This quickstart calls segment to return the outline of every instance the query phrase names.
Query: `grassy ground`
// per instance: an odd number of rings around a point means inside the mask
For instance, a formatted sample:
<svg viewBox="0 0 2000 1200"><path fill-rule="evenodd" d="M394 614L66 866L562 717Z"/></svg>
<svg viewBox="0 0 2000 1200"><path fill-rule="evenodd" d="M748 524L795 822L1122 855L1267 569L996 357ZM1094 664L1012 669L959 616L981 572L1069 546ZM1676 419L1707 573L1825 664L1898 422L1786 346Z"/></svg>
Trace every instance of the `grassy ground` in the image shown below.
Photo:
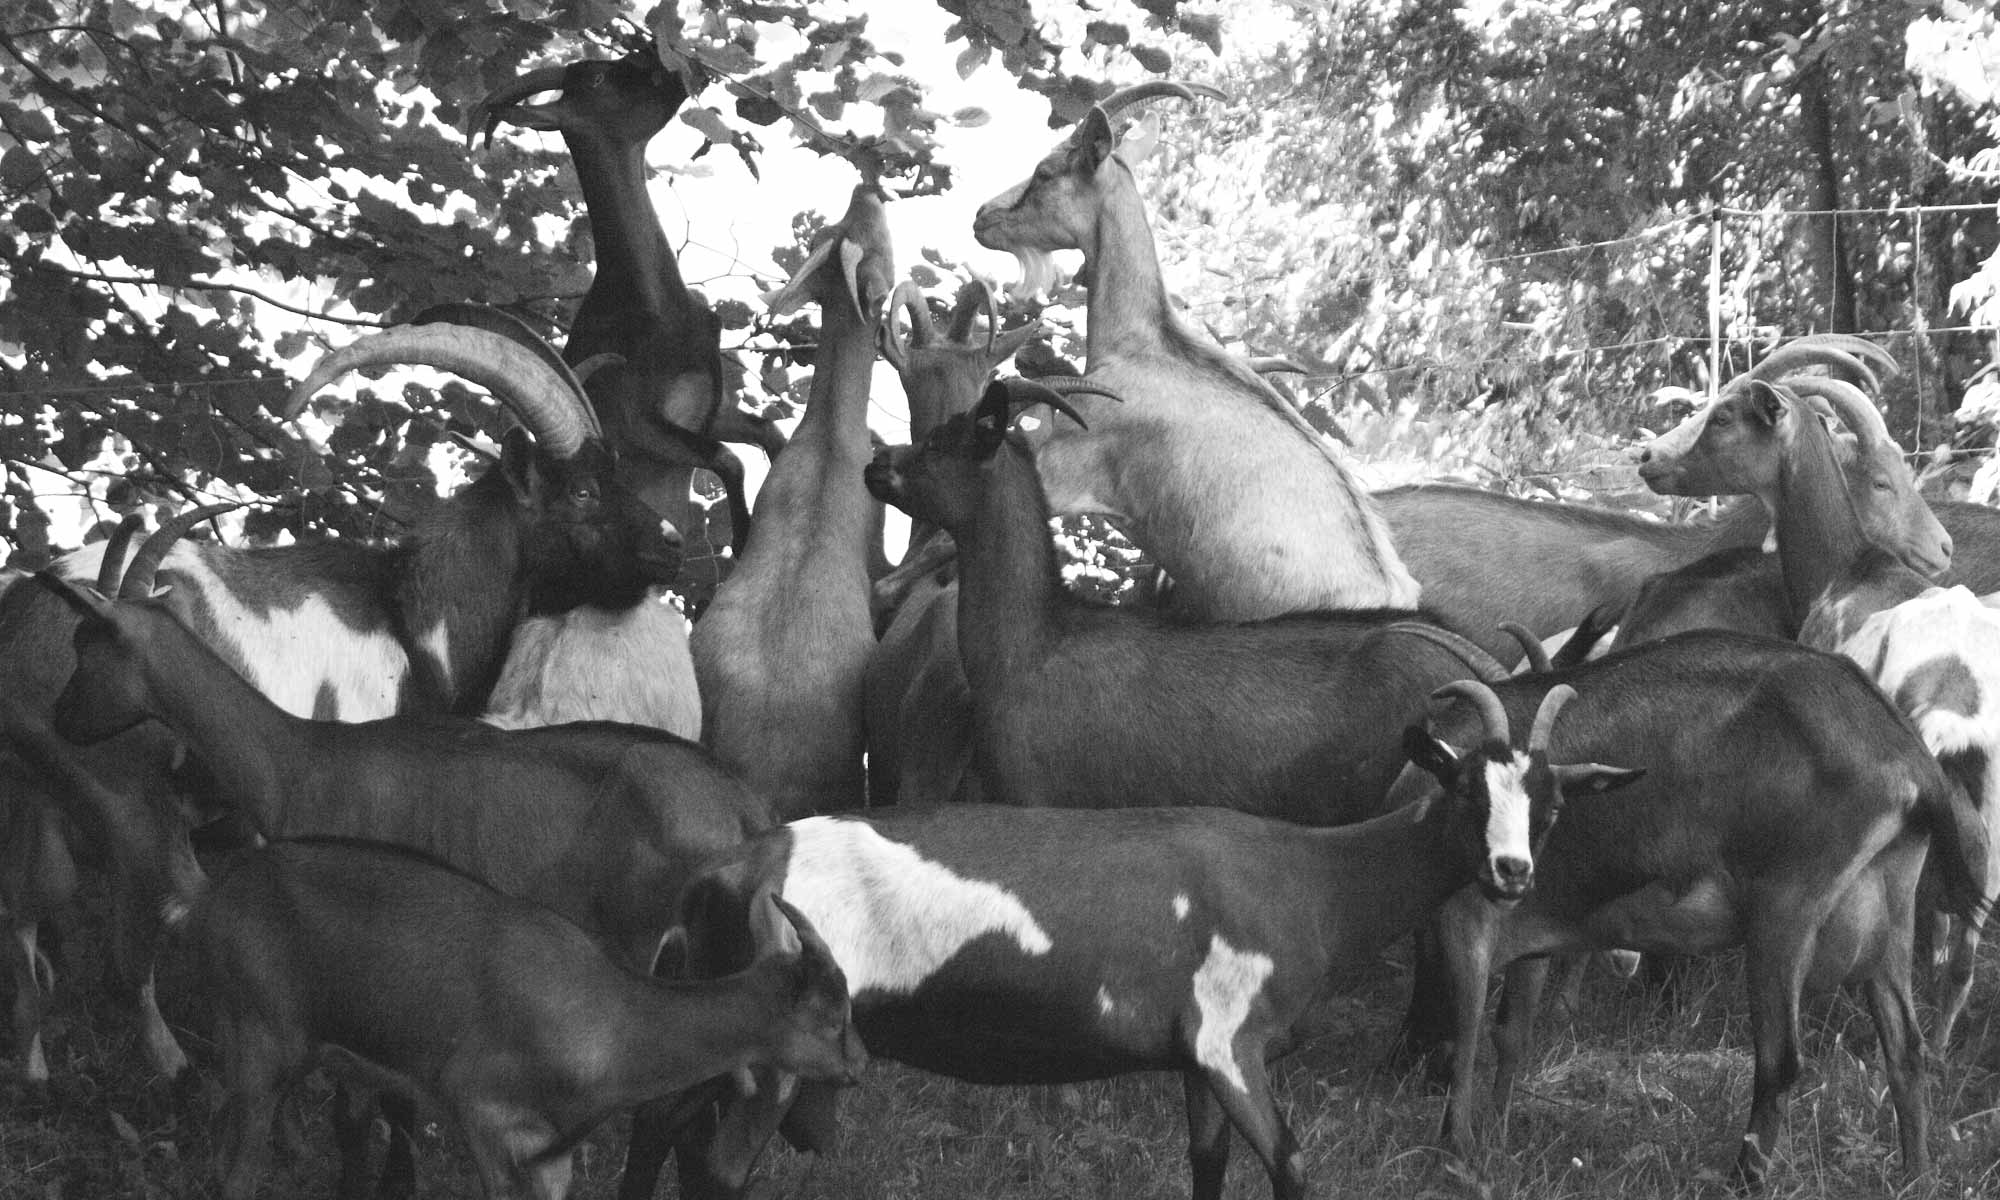
<svg viewBox="0 0 2000 1200"><path fill-rule="evenodd" d="M1589 978L1575 1014L1553 1007L1543 1015L1540 1057L1489 1160L1486 1190L1464 1183L1432 1148L1442 1103L1418 1082L1380 1069L1406 982L1390 963L1315 1014L1313 1037L1275 1069L1284 1108L1307 1153L1315 1195L1423 1199L1485 1196L1641 1200L1721 1196L1747 1111L1750 1069L1737 965L1728 958L1699 966L1680 999L1662 1003L1639 985L1599 973ZM769 1196L814 1200L1015 1200L1186 1196L1188 1190L1179 1081L1145 1075L1073 1088L995 1089L956 1084L883 1062L843 1101L843 1151L826 1161L774 1149L761 1170ZM88 924L67 939L68 978L51 1025L56 1098L42 1103L10 1086L0 1124L0 1197L93 1200L102 1197L199 1197L213 1195L210 1083L173 1091L149 1075L126 1021L90 983L96 970ZM1894 1152L1894 1126L1864 1008L1842 997L1809 1005L1807 1057L1770 1194L1776 1197L2000 1197L2000 962L1990 955L1957 1048L1932 1078L1934 1176L1906 1185ZM279 1149L265 1196L310 1198L329 1195L331 1178L325 1083L315 1080L307 1094L306 1154L292 1159ZM479 1190L456 1147L432 1128L420 1165L425 1196L476 1197ZM576 1196L612 1196L622 1155L622 1129L607 1128L581 1151ZM199 1063L214 1061L189 984L168 974L162 1000ZM1230 1197L1268 1197L1264 1172L1239 1146L1228 1184Z"/></svg>

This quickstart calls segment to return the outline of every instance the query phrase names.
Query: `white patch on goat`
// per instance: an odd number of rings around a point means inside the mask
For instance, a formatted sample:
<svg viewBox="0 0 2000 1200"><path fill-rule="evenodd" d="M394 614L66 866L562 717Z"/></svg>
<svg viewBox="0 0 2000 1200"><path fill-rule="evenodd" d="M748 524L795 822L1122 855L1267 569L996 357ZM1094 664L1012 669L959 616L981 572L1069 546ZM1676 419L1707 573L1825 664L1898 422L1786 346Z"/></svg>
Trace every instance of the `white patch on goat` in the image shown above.
<svg viewBox="0 0 2000 1200"><path fill-rule="evenodd" d="M1173 910L1178 921L1185 921L1191 912L1191 902L1189 896L1183 892L1175 896L1173 900Z"/></svg>
<svg viewBox="0 0 2000 1200"><path fill-rule="evenodd" d="M997 934L1011 939L1024 955L1041 956L1052 950L1053 942L1020 898L997 884L964 876L883 835L864 822L834 817L810 817L788 825L794 840L782 894L808 917L846 974L850 991L911 992L977 938Z"/></svg>
<svg viewBox="0 0 2000 1200"><path fill-rule="evenodd" d="M1100 1015L1109 1018L1115 1010L1115 1004L1106 986L1100 984L1096 998L1098 1008Z"/></svg>
<svg viewBox="0 0 2000 1200"><path fill-rule="evenodd" d="M453 666L450 653L449 628L445 621L441 620L418 639L418 644L424 653L431 658L436 665L439 683L448 691L452 688Z"/></svg>
<svg viewBox="0 0 2000 1200"><path fill-rule="evenodd" d="M519 728L585 720L614 720L660 728L694 740L700 735L700 701L689 649L686 620L678 609L664 599L664 589L658 589L629 611L613 612L586 605L559 615L530 617L517 625L507 659L482 719L501 728Z"/></svg>
<svg viewBox="0 0 2000 1200"><path fill-rule="evenodd" d="M240 656L246 677L270 699L294 715L314 717L322 691L331 691L340 720L355 721L391 715L409 666L403 647L386 631L358 632L347 625L323 597L309 595L297 607L260 614L243 605L212 570L194 546L176 545L161 570L180 574L174 585L200 595L219 634Z"/></svg>
<svg viewBox="0 0 2000 1200"><path fill-rule="evenodd" d="M1234 1042L1263 986L1274 971L1273 959L1263 954L1235 949L1216 934L1212 939L1208 956L1193 978L1193 994L1200 1021L1195 1040L1195 1058L1200 1065L1223 1076L1239 1091L1245 1090L1245 1082L1234 1052Z"/></svg>
<svg viewBox="0 0 2000 1200"><path fill-rule="evenodd" d="M1502 762L1489 762L1485 769L1488 804L1486 843L1489 863L1495 867L1503 859L1513 858L1521 862L1533 862L1529 833L1530 804L1524 781L1526 765L1515 759Z"/></svg>

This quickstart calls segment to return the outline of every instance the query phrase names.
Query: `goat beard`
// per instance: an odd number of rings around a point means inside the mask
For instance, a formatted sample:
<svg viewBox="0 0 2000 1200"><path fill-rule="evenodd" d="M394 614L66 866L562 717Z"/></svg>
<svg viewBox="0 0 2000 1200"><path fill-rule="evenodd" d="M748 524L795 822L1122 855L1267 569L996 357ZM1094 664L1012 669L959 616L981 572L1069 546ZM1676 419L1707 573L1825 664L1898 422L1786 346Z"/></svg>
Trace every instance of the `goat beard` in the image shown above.
<svg viewBox="0 0 2000 1200"><path fill-rule="evenodd" d="M1058 269L1051 252L1035 249L1017 249L1013 251L1020 269L1020 279L1008 289L1011 297L1022 300L1029 300L1050 295L1058 284L1060 278Z"/></svg>

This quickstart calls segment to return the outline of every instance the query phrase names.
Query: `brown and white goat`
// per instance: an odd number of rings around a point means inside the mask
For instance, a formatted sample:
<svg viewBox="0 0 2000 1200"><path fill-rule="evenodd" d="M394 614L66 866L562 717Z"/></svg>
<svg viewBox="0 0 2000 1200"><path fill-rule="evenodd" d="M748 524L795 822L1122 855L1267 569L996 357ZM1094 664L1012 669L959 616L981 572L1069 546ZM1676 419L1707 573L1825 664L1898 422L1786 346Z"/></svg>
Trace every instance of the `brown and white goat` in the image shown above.
<svg viewBox="0 0 2000 1200"><path fill-rule="evenodd" d="M1740 431L1718 435L1705 428L1695 438L1672 441L1651 464L1648 480L1663 491L1701 488L1753 492L1773 509L1787 601L1805 644L1844 654L1858 663L1915 723L1930 749L1968 792L1984 818L1989 845L1988 883L2000 892L2000 703L2000 615L1962 586L1939 588L1887 550L1864 516L1867 506L1838 467L1833 439L1794 387L1781 384L1742 398L1731 415ZM1949 950L1946 994L1932 1042L1942 1051L1968 999L1981 922L1965 923ZM1862 397L1839 397L1848 404L1873 409Z"/></svg>
<svg viewBox="0 0 2000 1200"><path fill-rule="evenodd" d="M1474 1064L1491 971L1508 970L1497 1027L1496 1101L1504 1109L1517 1073L1531 1055L1532 1023L1549 953L1592 948L1700 954L1743 945L1755 1063L1751 1116L1735 1169L1746 1185L1762 1183L1777 1147L1789 1091L1800 1073L1799 1003L1802 992L1851 984L1866 992L1883 1053L1907 1171L1921 1173L1928 1163L1923 1053L1909 986L1916 882L1930 851L1955 912L1970 914L1985 907L1987 839L1978 817L1905 720L1851 662L1777 640L1698 631L1646 643L1579 666L1516 677L1492 687L1509 716L1519 721L1562 687L1578 694L1548 746L1551 757L1615 762L1646 771L1646 779L1615 797L1573 797L1538 854L1535 887L1510 908L1461 893L1438 910L1446 980L1421 970L1413 997L1412 1030L1435 1035L1448 1008L1456 1031L1454 1076L1443 1129L1448 1146L1469 1160L1476 1153ZM1453 745L1475 745L1486 719L1462 706L1438 714L1431 730ZM1409 772L1393 796L1406 800L1436 793L1432 781Z"/></svg>
<svg viewBox="0 0 2000 1200"><path fill-rule="evenodd" d="M704 707L703 738L720 760L769 797L782 818L861 805L865 801L863 674L875 644L867 561L875 512L859 477L872 452L866 420L878 329L894 278L886 214L879 190L864 184L853 191L848 210L771 304L779 312L812 299L821 305L821 331L806 412L757 496L755 535L690 637Z"/></svg>
<svg viewBox="0 0 2000 1200"><path fill-rule="evenodd" d="M871 1053L972 1082L1008 1085L1081 1081L1140 1071L1177 1071L1185 1078L1194 1200L1220 1197L1232 1126L1257 1153L1280 1200L1302 1198L1307 1186L1300 1148L1271 1096L1265 1063L1284 1049L1305 1009L1460 888L1511 901L1531 892L1540 840L1563 802L1560 790L1528 786L1560 704L1558 697L1539 715L1523 752L1500 721L1464 756L1409 727L1398 747L1441 782L1442 797L1346 828L1314 830L1218 809L1049 810L966 805L920 806L872 817L816 817L769 832L716 874L745 896L769 887L808 914L847 973L858 1028ZM1560 770L1573 787L1615 787L1627 773L1582 766ZM1463 680L1446 688L1497 714L1481 684Z"/></svg>
<svg viewBox="0 0 2000 1200"><path fill-rule="evenodd" d="M1029 179L982 205L973 225L979 243L1020 256L1031 284L1056 250L1081 249L1089 279L1088 377L1131 403L1079 399L1088 428L1055 424L1036 460L1052 505L1058 514L1103 513L1154 556L1175 581L1175 606L1203 618L1241 620L1322 608L1409 608L1418 604L1418 586L1400 560L1379 512L1324 439L1244 360L1232 355L1177 311L1167 294L1145 208L1130 166L1120 156L1111 121L1132 105L1159 96L1221 95L1212 90L1156 81L1120 91L1091 109L1066 142L1043 159Z"/></svg>
<svg viewBox="0 0 2000 1200"><path fill-rule="evenodd" d="M60 793L82 818L103 826L122 858L147 874L179 948L214 998L227 1101L221 1138L222 1196L250 1200L264 1171L276 1108L299 1079L319 1062L356 1071L366 1080L418 1091L440 1108L463 1135L488 1197L558 1200L568 1192L572 1148L605 1119L649 1100L754 1069L785 1071L816 1081L851 1082L866 1060L852 1031L842 970L809 925L781 900L759 896L748 909L753 958L743 971L708 981L664 983L615 960L584 930L546 907L505 894L480 879L404 847L342 839L282 840L240 856L219 880L207 879L174 821L136 797L109 792L85 771L62 766L69 752L38 719L0 698L0 722L9 738L65 781Z"/></svg>
<svg viewBox="0 0 2000 1200"><path fill-rule="evenodd" d="M437 325L399 328L361 339L328 357L290 401L294 414L317 386L350 369L415 362L454 371L487 388L524 423L504 440L498 463L421 518L403 540L382 545L345 540L246 550L194 543L180 545L163 568L177 613L259 687L291 712L352 720L401 711L480 711L522 612L548 613L591 603L611 610L636 604L651 585L672 580L679 566L678 536L617 483L615 452L603 442L587 403L533 353L478 329ZM0 595L0 690L43 713L71 670L72 610L42 587L20 587ZM136 733L87 754L91 767L113 786L162 787L171 750L150 734ZM141 989L148 1054L164 1073L177 1073L186 1060ZM50 570L68 580L90 580L104 564L94 545L58 560ZM34 803L29 778L13 802Z"/></svg>
<svg viewBox="0 0 2000 1200"><path fill-rule="evenodd" d="M1141 610L1098 606L1071 595L1061 580L1048 531L1049 509L1029 450L1006 431L1019 406L1043 402L1075 417L1066 397L1094 384L1071 380L1060 395L1049 384L1015 379L993 383L973 411L947 421L921 444L882 453L867 471L869 490L919 519L934 521L953 534L959 550L958 650L969 687L973 773L986 799L1029 806L1216 805L1313 824L1336 824L1373 814L1402 763L1396 733L1422 714L1426 695L1442 683L1474 676L1501 677L1497 664L1465 640L1421 621L1414 612L1305 613L1253 622L1192 622Z"/></svg>

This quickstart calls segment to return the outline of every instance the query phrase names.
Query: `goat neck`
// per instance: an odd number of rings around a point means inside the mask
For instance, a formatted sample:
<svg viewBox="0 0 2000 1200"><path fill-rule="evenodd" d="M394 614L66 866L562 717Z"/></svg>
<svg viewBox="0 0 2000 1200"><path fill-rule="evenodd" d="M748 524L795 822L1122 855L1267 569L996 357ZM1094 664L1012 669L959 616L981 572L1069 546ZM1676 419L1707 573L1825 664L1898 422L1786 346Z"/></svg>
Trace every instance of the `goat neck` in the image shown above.
<svg viewBox="0 0 2000 1200"><path fill-rule="evenodd" d="M307 735L313 722L292 716L266 697L174 616L163 600L119 600L103 628L78 630L78 668L54 707L56 728L69 737L87 736L92 715L110 710L93 692L108 683L119 690L120 706L134 705L173 732L210 771L218 795L234 797L263 828L277 828L294 764L307 761Z"/></svg>
<svg viewBox="0 0 2000 1200"><path fill-rule="evenodd" d="M1017 678L1027 674L1055 639L1055 626L1065 606L1073 603L1061 582L1054 544L1047 530L1051 512L1031 458L1022 446L1009 440L980 469L986 480L980 503L970 512L946 527L957 543L960 577L958 592L958 642L968 680ZM974 684L971 697L975 708L991 697L992 691Z"/></svg>
<svg viewBox="0 0 2000 1200"><path fill-rule="evenodd" d="M1914 596L1928 583L1870 541L1863 528L1830 432L1810 407L1791 394L1772 389L1758 408L1777 424L1782 451L1775 494L1767 499L1774 512L1777 545L1788 598L1795 617L1803 625L1817 605L1844 607L1851 597L1864 592L1874 597L1870 605Z"/></svg>

